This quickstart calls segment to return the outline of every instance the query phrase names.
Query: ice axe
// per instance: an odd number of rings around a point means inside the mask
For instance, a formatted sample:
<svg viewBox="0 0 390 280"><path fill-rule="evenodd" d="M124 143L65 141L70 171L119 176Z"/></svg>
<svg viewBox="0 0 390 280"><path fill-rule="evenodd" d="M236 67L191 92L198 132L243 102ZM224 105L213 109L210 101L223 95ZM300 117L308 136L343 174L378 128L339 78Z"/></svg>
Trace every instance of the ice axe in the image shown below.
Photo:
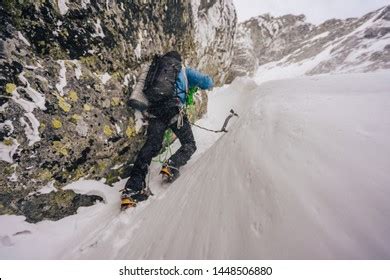
<svg viewBox="0 0 390 280"><path fill-rule="evenodd" d="M226 118L224 123L220 131L222 132L226 132L224 133L229 132L226 129L226 128L228 124L228 123L233 116L235 116L239 117L237 113L236 114L232 108L230 111L230 115Z"/></svg>

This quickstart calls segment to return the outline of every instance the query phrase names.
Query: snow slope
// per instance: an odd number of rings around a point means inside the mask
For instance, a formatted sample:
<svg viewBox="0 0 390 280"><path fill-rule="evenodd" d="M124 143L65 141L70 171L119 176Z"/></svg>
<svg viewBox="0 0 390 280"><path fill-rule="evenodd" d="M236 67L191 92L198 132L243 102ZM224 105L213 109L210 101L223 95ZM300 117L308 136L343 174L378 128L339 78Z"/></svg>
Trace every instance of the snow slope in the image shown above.
<svg viewBox="0 0 390 280"><path fill-rule="evenodd" d="M241 116L237 119L232 119L228 133L222 136L208 133L194 128L198 146L197 154L182 170L182 176L172 185L160 185L157 165L152 165L151 187L155 194L151 199L124 213L118 212L119 190L124 184L124 180L112 188L95 181L80 181L67 187L86 193L96 193L97 189L107 202L79 210L78 214L56 222L42 222L34 225L23 222L23 217L0 216L0 258L133 259L318 259L381 259L390 257L390 174L390 88L388 71L375 73L315 76L267 82L259 85L250 79L238 79L231 85L216 90L210 96L208 116L198 123L214 128L220 127L230 108L234 108Z"/></svg>

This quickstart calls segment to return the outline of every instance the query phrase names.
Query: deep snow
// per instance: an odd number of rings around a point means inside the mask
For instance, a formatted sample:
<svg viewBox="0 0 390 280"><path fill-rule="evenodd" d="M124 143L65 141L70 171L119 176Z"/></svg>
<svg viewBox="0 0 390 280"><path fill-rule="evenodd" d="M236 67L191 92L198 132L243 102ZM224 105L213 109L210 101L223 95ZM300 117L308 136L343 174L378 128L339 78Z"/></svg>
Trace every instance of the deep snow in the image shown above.
<svg viewBox="0 0 390 280"><path fill-rule="evenodd" d="M197 124L219 129L231 107L237 111L241 117L232 119L227 135L217 135L194 128L199 151L182 170L182 175L173 185L160 185L157 163L151 166L151 187L155 195L134 209L119 213L119 190L126 181L119 182L113 189L96 181L80 181L66 187L84 193L101 194L107 202L79 210L78 214L56 222L45 221L34 225L24 222L24 217L0 216L0 258L133 259L299 259L390 258L390 110L390 86L388 79L390 72L316 76L266 82L258 86L252 79L241 79L210 94L208 115Z"/></svg>

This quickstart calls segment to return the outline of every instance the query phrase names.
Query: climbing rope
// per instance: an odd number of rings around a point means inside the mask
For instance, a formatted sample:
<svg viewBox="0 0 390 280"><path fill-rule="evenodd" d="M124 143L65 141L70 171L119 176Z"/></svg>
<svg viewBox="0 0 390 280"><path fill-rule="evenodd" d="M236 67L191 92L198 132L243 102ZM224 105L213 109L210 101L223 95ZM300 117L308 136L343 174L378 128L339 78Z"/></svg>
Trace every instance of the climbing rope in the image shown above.
<svg viewBox="0 0 390 280"><path fill-rule="evenodd" d="M179 111L177 123L177 127L179 130L182 126L183 128L184 122L184 117L186 113L185 109L181 108Z"/></svg>
<svg viewBox="0 0 390 280"><path fill-rule="evenodd" d="M147 184L145 184L146 186L145 185L145 190L146 194L151 195L155 195L151 192L150 187L150 180L151 174L150 165L148 165L148 177Z"/></svg>
<svg viewBox="0 0 390 280"><path fill-rule="evenodd" d="M169 144L166 149L165 155L164 154L164 159L162 161L161 158L162 154L163 154L165 153L163 153L159 154L159 160L156 162L163 163L171 156L172 156L172 152L171 147Z"/></svg>
<svg viewBox="0 0 390 280"><path fill-rule="evenodd" d="M173 133L168 130L164 136L164 138L166 145L165 149L167 149L162 153L160 153L158 159L156 160L151 160L154 162L160 163L162 164L166 162L168 158L172 157L172 152L170 143L171 141L171 134ZM236 114L232 108L229 115L226 118L222 127L220 130L215 130L200 126L194 123L190 122L193 126L197 127L203 130L215 133L225 133L229 132L226 129L226 128L230 120L233 116L239 117L237 113Z"/></svg>
<svg viewBox="0 0 390 280"><path fill-rule="evenodd" d="M160 153L157 160L152 160L152 162L155 162L163 164L166 160L172 156L172 151L170 143L172 140L172 134L171 130L167 130L165 133L164 138L164 144L165 142L164 148L164 152Z"/></svg>
<svg viewBox="0 0 390 280"><path fill-rule="evenodd" d="M218 130L214 130L203 127L198 125L194 123L191 123L191 125L192 125L206 131L217 133L221 133L226 131Z"/></svg>
<svg viewBox="0 0 390 280"><path fill-rule="evenodd" d="M204 127L198 125L194 123L192 123L190 124L203 130L205 130L210 132L219 133L227 133L228 131L227 132L226 128L230 120L233 116L235 116L239 117L237 113L236 114L232 108L230 111L230 112L229 116L226 118L222 127L220 130L214 130Z"/></svg>

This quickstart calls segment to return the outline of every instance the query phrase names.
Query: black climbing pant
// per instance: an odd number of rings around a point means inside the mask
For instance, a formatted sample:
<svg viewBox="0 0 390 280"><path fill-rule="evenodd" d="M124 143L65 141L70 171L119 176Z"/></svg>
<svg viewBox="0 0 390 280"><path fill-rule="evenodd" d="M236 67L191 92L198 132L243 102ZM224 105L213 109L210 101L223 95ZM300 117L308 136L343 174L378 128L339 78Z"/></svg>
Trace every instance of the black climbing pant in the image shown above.
<svg viewBox="0 0 390 280"><path fill-rule="evenodd" d="M173 113L161 115L155 118L150 118L147 133L147 139L137 156L136 160L130 174L130 177L126 184L126 188L138 191L143 188L148 169L149 166L153 157L157 156L162 148L163 139L166 129L171 128L172 130L180 141L181 146L170 158L170 165L179 168L186 164L196 150L196 146L190 123L186 115L184 115L183 126L179 128L177 126L177 122L170 123L172 119L178 113L174 111Z"/></svg>

